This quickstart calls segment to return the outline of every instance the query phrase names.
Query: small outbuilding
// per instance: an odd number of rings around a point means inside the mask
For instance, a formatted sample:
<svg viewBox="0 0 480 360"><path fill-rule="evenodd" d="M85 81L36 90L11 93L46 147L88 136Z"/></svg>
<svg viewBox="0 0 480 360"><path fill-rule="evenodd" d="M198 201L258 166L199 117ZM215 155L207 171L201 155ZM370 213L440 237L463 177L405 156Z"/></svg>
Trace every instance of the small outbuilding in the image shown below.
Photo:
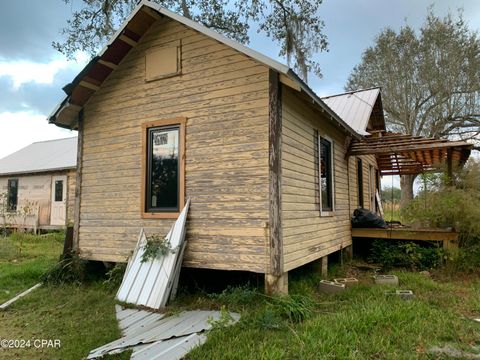
<svg viewBox="0 0 480 360"><path fill-rule="evenodd" d="M77 137L63 139L38 142L32 144L0 160L0 225L16 228L25 228L34 230L43 229L47 230L65 228L67 224L73 222L73 218L77 145Z"/></svg>

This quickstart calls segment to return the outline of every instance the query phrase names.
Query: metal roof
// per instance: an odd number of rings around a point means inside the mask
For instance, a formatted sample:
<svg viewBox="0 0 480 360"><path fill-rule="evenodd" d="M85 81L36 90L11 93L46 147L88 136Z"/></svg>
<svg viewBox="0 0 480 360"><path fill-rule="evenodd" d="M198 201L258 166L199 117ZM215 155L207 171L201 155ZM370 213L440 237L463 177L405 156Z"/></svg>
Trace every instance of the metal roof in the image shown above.
<svg viewBox="0 0 480 360"><path fill-rule="evenodd" d="M122 282L116 297L119 301L145 306L151 308L158 309L165 306L170 298L172 293L172 289L177 286L183 258L183 252L185 244L185 227L187 215L190 203L189 198L178 218L165 238L171 246L171 251L164 255L147 261L143 261L147 240L143 227L140 231L139 240L132 256L129 260Z"/></svg>
<svg viewBox="0 0 480 360"><path fill-rule="evenodd" d="M222 313L218 311L204 311L200 310L186 311L167 317L163 314L149 312L144 310L130 309L125 309L116 304L116 315L122 334L121 338L90 351L87 359L95 359L110 354L120 353L129 349L134 350L130 359L145 360L157 359L170 360L182 359L193 348L204 343L207 338L205 332L211 329L213 324L222 318ZM239 313L229 313L228 325L234 325L240 318Z"/></svg>
<svg viewBox="0 0 480 360"><path fill-rule="evenodd" d="M32 144L1 159L0 160L0 175L9 175L41 172L66 169L76 168L77 152L77 137L72 137L56 140L52 140L32 143Z"/></svg>
<svg viewBox="0 0 480 360"><path fill-rule="evenodd" d="M330 119L334 121L355 137L358 137L358 133L324 103L306 83L289 67L275 60L224 36L192 20L168 10L153 2L146 0L142 0L127 18L121 27L110 39L107 44L76 77L71 84L64 87L67 96L53 111L48 117L48 121L61 127L74 128L79 114L83 106L113 70L107 63L117 66L120 62L133 47L132 42L136 43L147 30L154 21L152 17L148 21L142 14L141 10L154 11L157 15L165 16L179 22L236 50L250 57L287 77L299 86L301 90L306 94L324 111L329 115ZM136 33L127 27L131 21L137 21L142 24L142 33ZM80 83L85 83L84 79L95 80L95 84L85 87Z"/></svg>
<svg viewBox="0 0 480 360"><path fill-rule="evenodd" d="M367 129L372 113L374 107L380 95L380 88L371 88L373 89L360 90L324 97L321 98L328 106L352 128L360 135L369 135Z"/></svg>

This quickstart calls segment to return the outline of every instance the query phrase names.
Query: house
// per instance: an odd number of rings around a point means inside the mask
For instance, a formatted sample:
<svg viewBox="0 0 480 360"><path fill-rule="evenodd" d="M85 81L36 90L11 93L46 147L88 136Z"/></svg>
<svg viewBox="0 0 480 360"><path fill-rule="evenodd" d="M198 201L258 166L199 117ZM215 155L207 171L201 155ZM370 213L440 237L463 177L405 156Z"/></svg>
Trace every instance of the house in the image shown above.
<svg viewBox="0 0 480 360"><path fill-rule="evenodd" d="M288 292L288 271L314 261L326 263L327 255L352 246L350 215L356 207L375 208L375 191L379 186L378 166L375 155L348 156L349 144L362 141L367 131L384 131L380 92L376 89L321 99L288 67L194 22L147 1L142 0L102 51L64 89L67 95L49 117L51 124L79 131L78 165L74 229L74 245L80 256L92 260L116 262L126 261L135 246L140 228L144 228L147 234L166 234L188 198L191 202L187 225L187 246L183 265L187 267L246 271L264 274L266 290L272 292Z"/></svg>
<svg viewBox="0 0 480 360"><path fill-rule="evenodd" d="M63 139L38 142L32 144L0 160L0 191L3 206L0 212L0 223L13 227L34 229L57 229L64 228L69 223L73 222L73 207L75 196L75 177L77 146L77 137Z"/></svg>

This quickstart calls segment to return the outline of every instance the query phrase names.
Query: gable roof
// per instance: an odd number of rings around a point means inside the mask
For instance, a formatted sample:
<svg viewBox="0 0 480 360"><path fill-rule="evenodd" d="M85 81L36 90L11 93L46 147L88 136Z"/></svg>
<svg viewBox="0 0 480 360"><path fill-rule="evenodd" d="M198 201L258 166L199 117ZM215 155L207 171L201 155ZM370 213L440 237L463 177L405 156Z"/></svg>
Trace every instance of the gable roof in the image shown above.
<svg viewBox="0 0 480 360"><path fill-rule="evenodd" d="M328 115L329 119L334 121L353 136L358 138L358 133L324 103L294 71L285 65L222 35L192 20L170 11L148 0L141 0L119 29L110 39L106 45L75 78L72 82L63 88L67 96L53 111L48 118L49 122L61 127L72 129L76 127L78 116L83 106L127 54L135 46L142 36L158 18L167 17L216 40L238 51L276 71L287 78L292 82Z"/></svg>
<svg viewBox="0 0 480 360"><path fill-rule="evenodd" d="M368 130L385 130L385 122L382 109L380 88L377 87L369 89L353 91L321 98L332 110L360 135L369 135Z"/></svg>
<svg viewBox="0 0 480 360"><path fill-rule="evenodd" d="M0 160L0 176L8 175L43 172L48 171L76 168L77 152L77 137L72 137L63 139L38 142L33 143L24 148L5 157Z"/></svg>

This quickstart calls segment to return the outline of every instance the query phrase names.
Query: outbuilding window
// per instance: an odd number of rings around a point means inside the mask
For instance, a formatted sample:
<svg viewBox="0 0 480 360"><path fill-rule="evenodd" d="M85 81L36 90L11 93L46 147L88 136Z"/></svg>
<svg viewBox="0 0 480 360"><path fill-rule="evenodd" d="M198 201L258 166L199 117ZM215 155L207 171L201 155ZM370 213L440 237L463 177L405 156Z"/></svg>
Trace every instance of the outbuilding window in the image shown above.
<svg viewBox="0 0 480 360"><path fill-rule="evenodd" d="M177 217L184 204L184 166L185 118L176 118L145 124L143 128L144 168L143 174L142 207L142 213L144 217L155 218L162 218Z"/></svg>
<svg viewBox="0 0 480 360"><path fill-rule="evenodd" d="M319 143L319 154L320 188L321 210L321 215L331 215L334 210L334 189L333 166L333 142L329 138L320 136Z"/></svg>
<svg viewBox="0 0 480 360"><path fill-rule="evenodd" d="M10 211L16 211L17 209L18 197L18 179L10 179L8 180L7 191L7 210Z"/></svg>

